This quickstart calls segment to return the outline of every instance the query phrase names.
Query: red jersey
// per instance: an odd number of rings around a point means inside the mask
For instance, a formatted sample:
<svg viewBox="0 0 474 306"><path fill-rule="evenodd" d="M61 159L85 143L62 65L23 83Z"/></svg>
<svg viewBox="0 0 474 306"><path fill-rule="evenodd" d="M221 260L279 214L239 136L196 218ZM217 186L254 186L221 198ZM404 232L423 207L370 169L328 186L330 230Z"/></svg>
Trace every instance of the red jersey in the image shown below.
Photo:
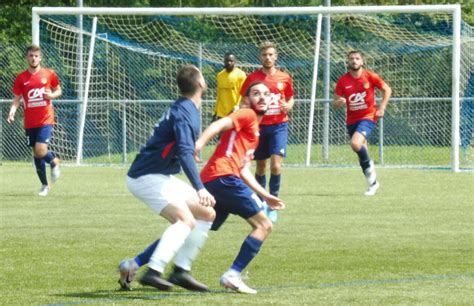
<svg viewBox="0 0 474 306"><path fill-rule="evenodd" d="M243 108L229 115L233 122L235 127L222 133L221 139L215 150L215 152L201 171L201 178L204 183L211 181L219 177L233 175L240 177L240 172L247 162L253 159L253 154L259 142L259 126L257 116L254 110L247 108Z"/></svg>
<svg viewBox="0 0 474 306"><path fill-rule="evenodd" d="M376 113L375 88L381 89L385 84L381 77L375 73L364 69L360 78L354 78L349 72L343 75L338 81L336 85L335 94L346 99L347 117L347 124L350 125L362 120L367 120L376 121L375 113Z"/></svg>
<svg viewBox="0 0 474 306"><path fill-rule="evenodd" d="M262 82L266 84L270 90L271 94L271 101L268 110L263 117L259 125L269 125L282 123L288 121L288 114L281 111L281 103L286 101L294 96L292 77L288 74L279 70L273 75L268 75L261 70L257 70L249 75L246 80L241 89L241 96L245 96L246 91L249 85L256 82Z"/></svg>
<svg viewBox="0 0 474 306"><path fill-rule="evenodd" d="M54 112L51 100L42 98L45 90L50 90L56 88L60 85L58 77L54 71L46 68L42 68L34 74L32 74L27 70L19 74L15 80L12 91L16 95L23 97L24 119L24 125L25 129L40 127L46 125L50 125L55 123L54 118Z"/></svg>

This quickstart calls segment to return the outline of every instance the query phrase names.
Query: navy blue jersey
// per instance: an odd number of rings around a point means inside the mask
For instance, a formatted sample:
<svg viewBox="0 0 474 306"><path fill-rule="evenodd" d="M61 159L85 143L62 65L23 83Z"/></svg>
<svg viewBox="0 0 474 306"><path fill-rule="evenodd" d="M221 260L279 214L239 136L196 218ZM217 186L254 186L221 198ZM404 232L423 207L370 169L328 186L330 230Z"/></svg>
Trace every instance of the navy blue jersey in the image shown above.
<svg viewBox="0 0 474 306"><path fill-rule="evenodd" d="M197 190L204 188L200 178L194 161L195 143L198 137L200 129L200 119L199 112L195 104L191 100L181 97L165 112L159 122L154 128L153 134L146 144L137 155L128 172L129 177L136 178L143 175L152 174L162 174L167 175L179 173L182 167L184 171L194 188Z"/></svg>

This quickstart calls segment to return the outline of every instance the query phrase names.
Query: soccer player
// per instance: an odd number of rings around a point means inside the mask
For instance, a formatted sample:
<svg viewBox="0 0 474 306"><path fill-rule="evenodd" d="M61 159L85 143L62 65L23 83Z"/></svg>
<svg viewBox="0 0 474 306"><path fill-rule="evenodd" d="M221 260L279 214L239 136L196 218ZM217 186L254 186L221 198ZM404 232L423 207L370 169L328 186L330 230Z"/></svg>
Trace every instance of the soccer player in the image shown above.
<svg viewBox="0 0 474 306"><path fill-rule="evenodd" d="M120 277L119 282L123 289L129 289L139 267L148 262L148 269L140 280L141 285L151 286L161 290L170 290L174 284L195 291L208 291L208 287L195 280L190 273L192 263L208 236L208 232L216 214L212 207L215 203L214 197L206 190L199 176L194 159L195 143L200 130L200 120L199 111L202 101L202 96L208 87L199 69L192 65L187 65L180 69L177 76L177 82L181 95L163 115L145 146L136 157L128 172L127 181L128 188L134 195L171 224L164 232L160 239L147 248L144 252L133 259L122 261L119 266ZM175 268L168 280L161 278L166 266L175 255ZM180 171L181 166L193 187L173 176ZM142 257L147 257L146 262L142 262Z"/></svg>
<svg viewBox="0 0 474 306"><path fill-rule="evenodd" d="M266 160L270 158L270 170L271 174L269 184L269 190L272 195L278 196L280 188L281 176L281 170L283 159L286 155L286 149L288 138L288 124L289 118L288 114L293 107L294 103L293 81L291 76L287 73L282 71L276 67L276 62L278 58L277 48L275 44L271 42L263 42L260 46L260 60L262 67L249 75L241 90L241 94L243 97L249 85L257 81L264 82L270 90L271 94L271 100L269 109L264 115L260 123L260 142L255 152L256 168L255 176L257 180L262 187L266 188ZM265 211L274 223L277 219L277 212L266 206Z"/></svg>
<svg viewBox="0 0 474 306"><path fill-rule="evenodd" d="M214 154L201 172L202 179L206 181L205 186L214 192L217 201L214 207L217 215L211 229L216 231L223 224L230 213L238 215L247 220L252 227L252 232L245 240L238 255L230 269L221 277L220 282L223 286L242 293L256 293L255 289L249 288L240 278L241 273L259 251L263 242L272 231L272 223L262 211L263 205L259 197L250 190L248 185L275 210L284 209L284 203L278 198L268 193L255 179L248 168L253 157L253 153L259 141L258 124L263 114L268 108L270 93L268 87L261 82L250 85L244 98L250 108L243 108L211 124L203 133L196 143L196 149L195 158L198 159L199 153L208 141L218 134L224 132ZM140 254L129 264L125 261L127 267L145 264L150 260L151 252L159 241L149 245L145 251ZM127 278L127 273L131 271L133 278L137 269L125 269L123 278Z"/></svg>
<svg viewBox="0 0 474 306"><path fill-rule="evenodd" d="M235 66L236 62L236 56L232 53L229 52L224 55L224 69L219 72L216 77L217 83L217 95L213 119L212 121L215 121L226 116L236 109L238 109L241 98L240 94L240 90L246 78L245 72Z"/></svg>
<svg viewBox="0 0 474 306"><path fill-rule="evenodd" d="M271 94L269 88L263 82L249 84L244 95L245 103L251 108L243 108L211 124L203 133L196 143L196 157L208 141L218 134L224 132L214 153L201 172L202 181L209 192L214 195L216 202L214 208L217 215L210 230L218 230L230 214L238 215L247 221L253 229L244 241L237 256L228 271L223 274L220 279L220 284L225 287L241 293L256 294L256 290L247 286L241 279L241 273L258 253L264 241L272 231L272 223L262 210L263 204L260 199L264 199L272 209L277 210L285 208L281 199L269 193L256 181L249 168L259 141L259 122L269 106Z"/></svg>
<svg viewBox="0 0 474 306"><path fill-rule="evenodd" d="M52 100L61 96L62 92L59 79L57 75L53 70L41 67L42 53L40 47L36 45L29 45L26 50L26 60L28 63L29 68L16 77L12 90L14 95L13 101L7 119L9 123L13 122L17 110L20 104L20 97L23 97L24 121L24 126L26 133L28 144L32 149L36 171L42 185L38 194L40 196L47 196L50 189L47 178L46 169L46 163L50 164L51 168L51 179L54 183L60 176L59 159L56 154L48 149L49 144L55 122Z"/></svg>
<svg viewBox="0 0 474 306"><path fill-rule="evenodd" d="M379 182L377 181L374 164L370 158L368 152L368 144L367 140L375 126L377 118L384 117L385 110L392 92L391 88L387 85L381 77L375 73L364 68L364 57L361 51L356 50L348 52L347 59L347 64L349 71L341 77L336 84L335 94L333 104L335 108L347 107L347 127L349 135L351 138L351 148L358 156L360 165L365 176L368 185L368 189L365 193L366 196L374 196L379 186ZM375 90L376 88L381 90L383 94L381 103L377 109L375 98Z"/></svg>

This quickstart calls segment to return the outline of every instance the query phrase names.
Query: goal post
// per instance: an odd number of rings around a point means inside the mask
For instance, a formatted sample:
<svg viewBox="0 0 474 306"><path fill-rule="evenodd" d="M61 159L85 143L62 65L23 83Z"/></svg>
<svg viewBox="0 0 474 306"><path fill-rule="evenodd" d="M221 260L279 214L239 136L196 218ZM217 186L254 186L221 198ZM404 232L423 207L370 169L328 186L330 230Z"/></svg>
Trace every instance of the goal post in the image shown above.
<svg viewBox="0 0 474 306"><path fill-rule="evenodd" d="M87 66L86 77L84 88L84 93L82 97L83 101L80 114L78 144L76 162L79 166L82 162L83 156L83 149L84 131L86 118L87 108L89 97L89 93L91 74L93 59L95 43L96 32L97 26L97 17L94 17L92 27L91 33L90 46L88 56Z"/></svg>
<svg viewBox="0 0 474 306"><path fill-rule="evenodd" d="M85 37L84 42L94 40L99 44L93 54L84 54L98 59L92 68L91 99L95 113L85 109L88 115L94 116L92 122L86 122L85 130L106 131L98 137L102 144L91 144L102 148L108 147L106 155L113 156L118 142L122 143L120 160L128 160L122 155L137 149L138 143L142 145L159 114L153 114L153 103L157 103L160 110L176 97L176 87L173 83L174 74L180 65L189 62L202 65L203 74L210 84L210 94L203 111L203 124L208 123L215 93L214 75L220 69L224 52L233 49L237 52L238 62L248 73L258 67L258 40L275 40L282 50L278 63L292 74L295 80L295 100L302 106L295 106L290 124L290 144L295 151L290 153L299 158L287 158L287 163L306 165L344 165L353 163L352 159L340 156L349 154L338 147L348 143L341 119L344 115L327 109L329 102L321 97L322 80L315 78L323 66L320 62L330 62L331 84L325 84L326 88L331 87L344 67L343 55L352 48L375 49L370 56L368 67L381 74L395 90L387 113L393 115L385 119L375 138L381 145L379 154L386 165L409 166L450 167L455 172L460 171L460 83L466 84L466 76L460 70L470 70L461 65L461 6L449 5L311 7L233 8L102 8L80 7L34 7L32 13L32 43L41 44L45 40L55 48L54 52L64 63L73 61L78 32ZM359 42L330 40L329 48L334 48L329 59L319 52L320 23L317 16L331 16L332 26L343 31L354 21L362 33L351 33ZM451 78L439 80L450 83L450 90L443 93L437 87L433 76L429 87L423 83L423 72L430 66L429 57L442 60L450 59L447 72ZM438 116L445 107L437 105L444 99L450 99L450 108L443 121L451 120L437 132L437 125L429 125L430 117L421 119L427 123L420 127L411 125L410 120L419 120L424 107L437 107L434 111ZM99 25L96 36L85 30L80 32L70 19L82 15L89 25L93 17L97 17ZM433 154L442 154L446 141L437 140L437 133L445 133L449 127L449 165ZM392 17L405 14L422 14L416 19L415 30L400 22L403 18ZM444 21L429 18L441 14L446 17L446 28L431 30L426 27L442 25ZM377 36L378 25L386 30L392 37ZM128 75L132 72L141 73L161 86L142 80L142 75ZM405 162L406 154L419 154L417 160ZM390 46L391 39L395 43L398 34L402 43L396 47ZM117 136L109 134L118 128L119 140L108 141ZM320 127L328 122L332 131L323 131ZM70 65L65 73L78 76ZM142 94L143 90L156 94L156 98ZM410 129L412 135L402 135L404 127ZM208 33L218 36L206 39L201 38ZM316 152L325 152L323 158L315 157ZM370 20L372 15L382 16L380 20ZM74 80L69 83L77 87L81 82ZM138 88L138 78L146 86ZM332 149L331 158L327 159L327 151ZM416 116L408 118L411 112L416 112ZM389 145L397 152L392 155ZM440 39L431 45L430 40ZM83 141L85 148L91 145ZM416 141L408 137L419 137ZM401 72L396 71L398 64Z"/></svg>

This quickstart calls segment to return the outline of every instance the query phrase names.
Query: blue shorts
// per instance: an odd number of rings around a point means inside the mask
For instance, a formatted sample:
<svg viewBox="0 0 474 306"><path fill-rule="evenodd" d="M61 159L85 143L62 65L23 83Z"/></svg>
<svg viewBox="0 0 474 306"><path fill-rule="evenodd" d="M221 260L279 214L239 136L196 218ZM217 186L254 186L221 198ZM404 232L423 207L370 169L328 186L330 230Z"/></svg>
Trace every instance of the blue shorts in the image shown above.
<svg viewBox="0 0 474 306"><path fill-rule="evenodd" d="M211 230L217 231L230 214L238 215L244 219L247 219L259 213L263 208L263 204L257 195L244 183L242 179L236 176L223 176L212 181L205 183L205 187L214 197L216 201L214 208L216 212L216 217L212 225Z"/></svg>
<svg viewBox="0 0 474 306"><path fill-rule="evenodd" d="M278 124L270 125L260 125L260 134L259 143L254 155L254 160L264 160L269 158L273 155L279 155L286 158L286 148L288 140L288 122Z"/></svg>
<svg viewBox="0 0 474 306"><path fill-rule="evenodd" d="M27 138L28 146L33 147L34 147L36 143L42 143L49 144L52 133L53 127L53 125L46 125L41 127L26 129L26 131L25 129Z"/></svg>
<svg viewBox="0 0 474 306"><path fill-rule="evenodd" d="M347 125L347 129L350 137L352 138L353 134L356 132L358 132L363 135L367 140L375 127L376 123L370 120L361 120L351 125Z"/></svg>

